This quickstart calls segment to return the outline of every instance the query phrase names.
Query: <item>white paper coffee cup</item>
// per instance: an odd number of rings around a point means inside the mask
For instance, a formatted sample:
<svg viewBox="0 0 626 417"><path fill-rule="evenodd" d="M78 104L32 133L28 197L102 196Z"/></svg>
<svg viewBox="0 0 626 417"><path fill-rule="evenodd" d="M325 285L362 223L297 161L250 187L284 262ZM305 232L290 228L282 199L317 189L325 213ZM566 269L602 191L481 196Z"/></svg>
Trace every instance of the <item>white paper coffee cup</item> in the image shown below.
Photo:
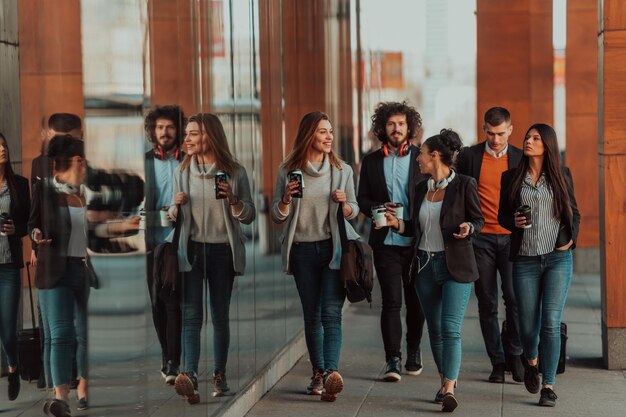
<svg viewBox="0 0 626 417"><path fill-rule="evenodd" d="M377 208L379 209L374 209L373 213L373 217L375 222L376 227L382 227L387 226L387 220L385 216L386 210L383 208Z"/></svg>
<svg viewBox="0 0 626 417"><path fill-rule="evenodd" d="M169 227L171 226L171 222L168 216L168 210L163 210L163 209L159 211L160 217L160 223L162 227Z"/></svg>

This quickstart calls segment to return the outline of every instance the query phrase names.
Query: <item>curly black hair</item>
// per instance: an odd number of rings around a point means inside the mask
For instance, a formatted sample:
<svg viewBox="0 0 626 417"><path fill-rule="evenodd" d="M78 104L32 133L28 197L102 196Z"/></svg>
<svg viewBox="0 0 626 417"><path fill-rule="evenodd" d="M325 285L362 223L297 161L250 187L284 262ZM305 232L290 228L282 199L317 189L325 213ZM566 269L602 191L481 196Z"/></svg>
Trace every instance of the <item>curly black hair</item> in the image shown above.
<svg viewBox="0 0 626 417"><path fill-rule="evenodd" d="M445 165L449 166L453 165L455 155L462 149L463 144L461 139L457 132L456 132L451 129L442 129L439 134L429 137L423 144L431 152L437 151L440 154L441 160Z"/></svg>
<svg viewBox="0 0 626 417"><path fill-rule="evenodd" d="M416 138L422 125L422 120L420 115L415 108L409 105L407 101L400 102L381 102L376 107L373 116L371 117L372 123L372 132L381 142L386 143L388 139L386 132L386 125L389 118L394 115L399 114L403 114L406 116L408 127L407 135L409 140Z"/></svg>
<svg viewBox="0 0 626 417"><path fill-rule="evenodd" d="M158 105L146 115L144 123L144 128L149 140L153 143L156 143L156 138L155 133L156 123L158 119L164 119L171 120L174 124L176 128L176 142L179 146L182 142L182 139L184 135L184 129L187 121L181 107L177 105L170 105L158 106Z"/></svg>

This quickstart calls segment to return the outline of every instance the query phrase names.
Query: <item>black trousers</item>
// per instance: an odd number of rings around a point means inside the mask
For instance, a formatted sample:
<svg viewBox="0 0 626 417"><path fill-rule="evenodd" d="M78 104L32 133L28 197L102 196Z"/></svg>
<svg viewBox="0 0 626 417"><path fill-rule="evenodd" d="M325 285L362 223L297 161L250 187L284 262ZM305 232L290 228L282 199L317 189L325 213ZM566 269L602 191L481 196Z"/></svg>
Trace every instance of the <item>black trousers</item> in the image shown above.
<svg viewBox="0 0 626 417"><path fill-rule="evenodd" d="M505 362L506 355L518 355L522 353L522 348L519 336L519 323L516 298L513 290L512 273L512 264L509 260L510 235L481 234L473 240L475 255L480 279L475 282L475 291L478 301L479 319L482 333L487 353L493 365ZM507 339L502 341L498 315L499 297L497 273L501 277L501 288L505 306L505 313L507 324Z"/></svg>
<svg viewBox="0 0 626 417"><path fill-rule="evenodd" d="M147 255L147 275L148 285L151 301L153 322L161 348L162 356L162 368L167 361L171 361L174 365L179 366L181 358L182 316L181 306L179 301L171 301L165 302L159 297L157 289L155 288L153 267L154 261L153 251L149 251Z"/></svg>
<svg viewBox="0 0 626 417"><path fill-rule="evenodd" d="M387 362L392 357L402 358L401 348L402 330L401 312L403 301L403 292L406 309L406 325L407 329L406 340L408 350L416 350L420 347L425 318L416 292L412 283L403 281L404 268L408 268L413 252L413 247L387 246L374 249L374 263L382 295L381 329L386 358Z"/></svg>

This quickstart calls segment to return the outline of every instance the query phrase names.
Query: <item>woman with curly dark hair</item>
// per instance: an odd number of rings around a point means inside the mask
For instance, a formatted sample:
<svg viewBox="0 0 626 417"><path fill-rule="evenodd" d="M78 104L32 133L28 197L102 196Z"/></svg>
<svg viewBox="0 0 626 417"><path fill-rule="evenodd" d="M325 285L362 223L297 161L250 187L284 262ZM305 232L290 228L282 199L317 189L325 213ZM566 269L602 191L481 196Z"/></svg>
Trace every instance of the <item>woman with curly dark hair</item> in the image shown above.
<svg viewBox="0 0 626 417"><path fill-rule="evenodd" d="M44 352L44 366L47 383L54 388L54 399L44 403L44 412L59 417L71 416L69 401L69 384L71 377L74 340L77 344L76 350L78 385L77 390L78 410L88 409L87 307L89 292L89 282L85 274L85 260L88 226L84 183L87 173L84 152L84 142L67 135L57 135L49 142L48 155L54 163L55 176L37 183L34 188L32 206L28 224L28 228L32 241L38 248L36 277L45 339Z"/></svg>
<svg viewBox="0 0 626 417"><path fill-rule="evenodd" d="M412 267L414 285L422 305L428 326L431 348L441 379L440 387L435 396L435 403L442 403L442 411L451 412L459 405L454 393L461 365L461 329L473 284L479 277L472 244L470 238L478 233L484 224L477 187L475 179L455 172L452 167L455 155L463 145L457 133L446 128L438 134L427 139L422 146L418 159L421 172L431 177L419 183L415 192L415 201L410 219L404 221L387 214L389 225L403 235L415 237L415 254Z"/></svg>

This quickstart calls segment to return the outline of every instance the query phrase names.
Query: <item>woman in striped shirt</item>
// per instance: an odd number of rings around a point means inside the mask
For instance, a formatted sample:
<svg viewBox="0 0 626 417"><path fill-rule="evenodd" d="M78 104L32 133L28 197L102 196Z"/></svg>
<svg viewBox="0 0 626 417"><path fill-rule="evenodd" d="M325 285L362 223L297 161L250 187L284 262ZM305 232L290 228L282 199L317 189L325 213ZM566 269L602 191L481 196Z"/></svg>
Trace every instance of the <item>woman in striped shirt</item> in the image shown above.
<svg viewBox="0 0 626 417"><path fill-rule="evenodd" d="M523 149L524 155L518 167L502 173L500 203L498 219L500 224L512 232L510 258L513 263L513 284L518 303L520 334L526 359L524 380L527 391L537 394L541 387L540 406L555 406L557 397L553 390L560 351L560 322L573 274L572 263L572 251L575 247L580 217L574 196L573 181L569 169L561 164L556 134L551 126L544 124L535 124L530 127L525 136ZM541 335L543 379L540 384L538 365L538 347ZM522 205L530 206L530 219L523 215L519 210Z"/></svg>

